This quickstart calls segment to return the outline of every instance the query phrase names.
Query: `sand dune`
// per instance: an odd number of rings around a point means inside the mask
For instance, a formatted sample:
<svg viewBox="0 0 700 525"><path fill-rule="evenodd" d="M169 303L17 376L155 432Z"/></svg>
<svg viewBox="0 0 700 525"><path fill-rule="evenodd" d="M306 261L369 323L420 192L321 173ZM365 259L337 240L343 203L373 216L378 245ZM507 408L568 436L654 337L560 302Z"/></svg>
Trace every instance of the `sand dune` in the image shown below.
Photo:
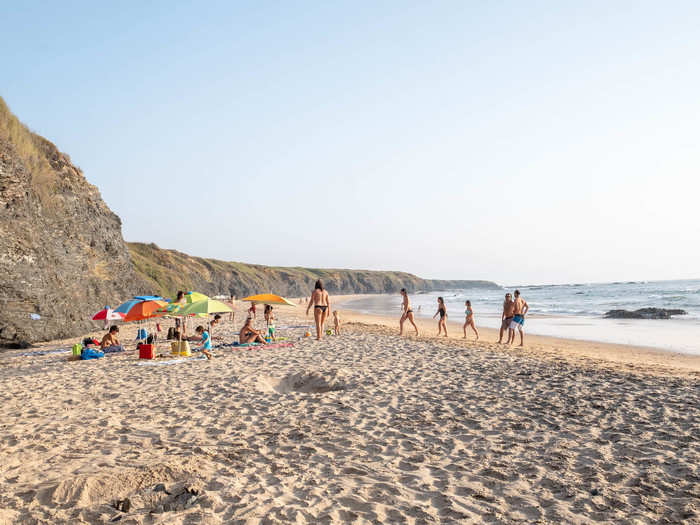
<svg viewBox="0 0 700 525"><path fill-rule="evenodd" d="M194 360L163 366L140 366L133 353L92 361L70 361L62 354L19 358L20 351L4 352L1 366L0 523L166 523L170 524L219 523L696 523L700 522L699 376L683 371L657 374L597 365L578 356L568 357L555 353L543 359L531 352L507 351L494 344L397 337L392 330L373 324L346 325L346 334L319 342L303 338L287 349L217 349L214 361ZM306 320L287 316L282 322L306 324ZM226 325L218 333L230 340L232 329ZM292 338L304 330L287 330Z"/></svg>

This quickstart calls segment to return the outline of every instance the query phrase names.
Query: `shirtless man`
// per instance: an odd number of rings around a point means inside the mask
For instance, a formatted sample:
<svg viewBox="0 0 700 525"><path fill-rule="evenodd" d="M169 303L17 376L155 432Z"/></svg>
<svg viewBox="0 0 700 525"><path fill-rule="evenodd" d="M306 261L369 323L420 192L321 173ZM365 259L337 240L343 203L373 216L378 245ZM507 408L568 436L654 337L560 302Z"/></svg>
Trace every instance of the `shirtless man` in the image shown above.
<svg viewBox="0 0 700 525"><path fill-rule="evenodd" d="M514 295L515 298L513 306L513 319L510 324L509 333L508 344L512 344L515 339L515 329L518 329L520 336L520 346L523 346L523 342L524 334L523 329L525 316L529 309L529 306L524 299L521 298L519 290L515 290Z"/></svg>
<svg viewBox="0 0 700 525"><path fill-rule="evenodd" d="M266 344L266 341L260 332L254 329L252 325L252 318L248 317L244 325L241 329L239 335L239 343L242 344L254 342Z"/></svg>
<svg viewBox="0 0 700 525"><path fill-rule="evenodd" d="M117 335L119 331L119 327L115 325L112 325L108 333L103 337L100 345L102 349L117 348L121 349L121 345Z"/></svg>
<svg viewBox="0 0 700 525"><path fill-rule="evenodd" d="M498 343L501 344L503 335L506 330L509 330L511 321L512 321L514 315L513 311L514 307L514 302L510 293L505 293L505 300L503 304L502 321L499 334L499 338Z"/></svg>
<svg viewBox="0 0 700 525"><path fill-rule="evenodd" d="M314 317L316 325L317 340L321 340L323 328L330 312L330 302L328 292L323 287L322 282L320 279L316 281L314 290L307 306L306 313L307 316L312 305L314 308Z"/></svg>
<svg viewBox="0 0 700 525"><path fill-rule="evenodd" d="M414 321L414 316L407 293L405 288L402 288L400 292L402 296L402 315L400 319L400 335L404 334L403 333L403 328L404 322L408 319L413 326L415 330L415 335L418 336L418 330L416 325Z"/></svg>

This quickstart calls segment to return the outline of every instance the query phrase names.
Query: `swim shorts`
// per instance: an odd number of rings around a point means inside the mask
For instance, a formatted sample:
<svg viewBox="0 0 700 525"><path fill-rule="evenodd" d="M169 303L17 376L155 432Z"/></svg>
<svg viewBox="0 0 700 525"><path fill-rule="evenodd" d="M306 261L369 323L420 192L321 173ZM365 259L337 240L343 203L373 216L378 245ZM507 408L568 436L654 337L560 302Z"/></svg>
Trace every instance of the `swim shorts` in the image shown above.
<svg viewBox="0 0 700 525"><path fill-rule="evenodd" d="M521 315L515 315L512 320L510 326L511 329L521 329L524 325L524 317Z"/></svg>
<svg viewBox="0 0 700 525"><path fill-rule="evenodd" d="M508 329L513 319L513 316L503 319L502 324L502 328L504 329Z"/></svg>

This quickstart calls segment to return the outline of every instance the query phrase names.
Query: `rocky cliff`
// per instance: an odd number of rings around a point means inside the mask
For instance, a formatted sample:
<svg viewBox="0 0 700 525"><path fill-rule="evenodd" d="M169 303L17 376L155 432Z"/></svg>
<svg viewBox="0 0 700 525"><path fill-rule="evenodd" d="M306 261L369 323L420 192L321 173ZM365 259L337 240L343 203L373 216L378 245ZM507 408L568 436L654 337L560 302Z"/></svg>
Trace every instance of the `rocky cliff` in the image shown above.
<svg viewBox="0 0 700 525"><path fill-rule="evenodd" d="M195 290L211 295L221 294L242 297L255 293L272 292L292 297L308 295L315 281L320 278L331 293L396 293L403 287L410 291L455 289L469 287L499 287L494 283L487 281L454 281L426 280L405 272L356 270L273 267L193 257L177 251L162 249L154 244L128 243L133 263L139 274L150 281L156 293L170 297L178 290Z"/></svg>
<svg viewBox="0 0 700 525"><path fill-rule="evenodd" d="M148 289L148 285L135 274L122 236L120 219L105 205L96 187L88 183L79 169L49 141L31 132L12 114L0 97L0 346L22 346L35 341L71 336L95 328L88 317L105 305Z"/></svg>

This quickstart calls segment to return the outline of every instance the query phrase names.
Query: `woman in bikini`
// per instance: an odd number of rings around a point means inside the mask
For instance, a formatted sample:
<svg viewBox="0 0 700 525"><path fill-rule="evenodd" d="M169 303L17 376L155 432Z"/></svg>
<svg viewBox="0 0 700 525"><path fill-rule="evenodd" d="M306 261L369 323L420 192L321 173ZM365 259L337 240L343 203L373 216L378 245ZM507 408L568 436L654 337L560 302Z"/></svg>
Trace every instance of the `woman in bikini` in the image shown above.
<svg viewBox="0 0 700 525"><path fill-rule="evenodd" d="M321 340L323 328L324 326L330 310L330 302L328 292L323 287L321 280L320 279L315 282L315 288L312 294L306 310L306 316L309 312L309 310L313 305L314 311L314 317L316 325L317 340Z"/></svg>
<svg viewBox="0 0 700 525"><path fill-rule="evenodd" d="M414 314L405 288L402 288L400 292L403 300L402 305L402 315L400 319L400 335L404 334L403 333L403 326L405 321L408 320L413 326L415 330L415 335L418 336L418 330L416 325L414 321Z"/></svg>
<svg viewBox="0 0 700 525"><path fill-rule="evenodd" d="M438 324L438 331L438 335L439 337L444 329L444 336L447 337L446 322L447 317L446 308L442 297L437 297L438 307L438 311L434 314L433 319L439 314L440 318Z"/></svg>
<svg viewBox="0 0 700 525"><path fill-rule="evenodd" d="M471 303L468 299L465 303L465 322L463 326L465 340L467 336L467 327L470 326L476 335L476 341L480 338L474 322L474 314L471 305Z"/></svg>

